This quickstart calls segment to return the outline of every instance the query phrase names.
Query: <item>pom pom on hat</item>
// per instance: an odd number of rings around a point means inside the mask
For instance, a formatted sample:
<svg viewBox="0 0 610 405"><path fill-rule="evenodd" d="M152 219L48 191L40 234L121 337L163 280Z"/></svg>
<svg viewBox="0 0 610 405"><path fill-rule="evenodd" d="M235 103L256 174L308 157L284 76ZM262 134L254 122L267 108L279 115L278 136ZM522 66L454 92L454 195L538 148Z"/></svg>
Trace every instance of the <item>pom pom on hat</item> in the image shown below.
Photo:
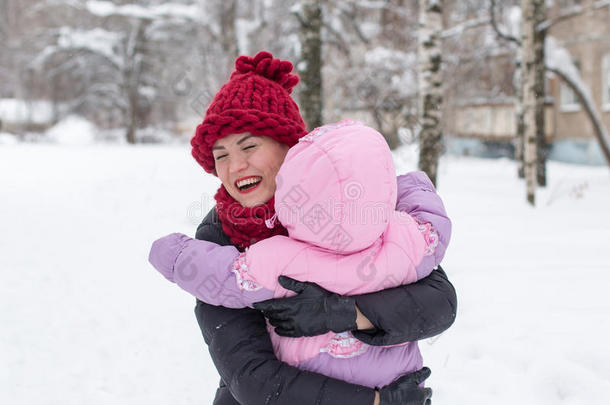
<svg viewBox="0 0 610 405"><path fill-rule="evenodd" d="M293 88L300 81L298 76L290 73L293 69L293 64L288 61L283 61L279 59L274 59L271 53L264 51L259 53L254 57L242 56L238 57L235 63L235 71L232 75L244 74L252 72L275 82L279 84L290 94Z"/></svg>

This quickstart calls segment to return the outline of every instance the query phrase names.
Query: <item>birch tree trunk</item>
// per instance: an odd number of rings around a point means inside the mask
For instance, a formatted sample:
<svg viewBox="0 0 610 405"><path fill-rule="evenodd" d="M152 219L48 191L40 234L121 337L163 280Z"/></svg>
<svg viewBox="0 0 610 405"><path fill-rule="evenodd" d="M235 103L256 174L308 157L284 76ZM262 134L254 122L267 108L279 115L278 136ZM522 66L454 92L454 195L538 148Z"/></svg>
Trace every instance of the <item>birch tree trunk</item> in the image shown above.
<svg viewBox="0 0 610 405"><path fill-rule="evenodd" d="M439 158L443 148L442 139L442 101L441 50L442 12L443 0L419 0L418 58L419 104L419 109L421 128L419 135L419 169L427 173L431 180L436 185L438 172Z"/></svg>
<svg viewBox="0 0 610 405"><path fill-rule="evenodd" d="M302 2L300 11L295 12L300 24L300 38L302 51L301 56L301 60L297 67L301 81L299 99L304 121L310 130L323 124L323 94L322 71L322 38L321 34L323 18L321 0L307 0Z"/></svg>
<svg viewBox="0 0 610 405"><path fill-rule="evenodd" d="M534 38L536 29L535 10L538 3L545 0L522 0L521 4L522 12L521 43L522 79L524 129L524 166L526 185L526 190L527 200L530 204L535 205L535 194L537 179L537 151L536 108L537 97L536 92L536 52Z"/></svg>
<svg viewBox="0 0 610 405"><path fill-rule="evenodd" d="M546 96L545 79L545 52L544 47L546 34L546 30L540 30L537 28L546 18L546 6L544 0L537 0L533 2L534 4L534 25L536 28L534 31L533 41L535 60L534 58L535 82L534 84L536 97L535 112L535 117L537 149L537 161L536 174L538 186L545 187L547 183L546 166L547 155L545 121L545 100Z"/></svg>
<svg viewBox="0 0 610 405"><path fill-rule="evenodd" d="M519 178L525 178L524 165L524 127L523 104L522 70L522 64L519 60L515 73L514 83L516 91L515 110L516 131L514 140L515 146L515 160L517 164ZM521 53L520 49L518 53Z"/></svg>

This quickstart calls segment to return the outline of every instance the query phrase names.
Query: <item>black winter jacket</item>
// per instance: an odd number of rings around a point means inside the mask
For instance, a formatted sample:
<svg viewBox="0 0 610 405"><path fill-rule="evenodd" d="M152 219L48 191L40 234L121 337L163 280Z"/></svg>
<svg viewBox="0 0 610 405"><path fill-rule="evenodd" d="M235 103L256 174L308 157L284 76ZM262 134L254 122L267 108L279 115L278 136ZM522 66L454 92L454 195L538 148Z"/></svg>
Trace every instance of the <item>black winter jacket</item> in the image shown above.
<svg viewBox="0 0 610 405"><path fill-rule="evenodd" d="M259 405L264 404L319 405L346 403L356 405L373 405L374 391L369 388L351 384L314 373L303 371L279 361L274 354L264 318L260 312L252 309L233 309L209 305L197 300L195 312L204 339L221 379L214 405ZM353 331L354 336L366 343L373 345L387 345L424 339L441 333L453 323L456 315L456 294L444 271L440 267L427 277L415 283L355 297L358 308L377 328L370 331ZM231 244L220 223L214 207L198 227L195 238L223 245Z"/></svg>

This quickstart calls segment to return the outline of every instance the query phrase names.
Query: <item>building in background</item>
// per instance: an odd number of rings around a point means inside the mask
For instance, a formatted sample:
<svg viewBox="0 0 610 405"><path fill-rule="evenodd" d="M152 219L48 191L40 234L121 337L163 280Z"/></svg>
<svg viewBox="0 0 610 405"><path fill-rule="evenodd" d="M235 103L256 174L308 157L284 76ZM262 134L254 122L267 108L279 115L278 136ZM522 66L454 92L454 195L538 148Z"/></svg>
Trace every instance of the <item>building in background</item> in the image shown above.
<svg viewBox="0 0 610 405"><path fill-rule="evenodd" d="M461 91L450 90L447 97L451 100L447 112L446 129L451 138L448 143L449 150L455 153L494 156L513 153L511 143L515 133L515 113L513 85L510 81L515 69L514 62L516 54L507 47L505 51L491 52L479 70L483 73L476 78L476 85L467 81L466 85L476 87L487 83L489 95L480 92L471 96ZM552 26L548 35L556 39L559 45L568 50L581 74L582 80L590 89L592 98L606 128L610 127L610 5L569 18ZM546 131L550 158L563 161L594 164L605 164L591 125L587 116L573 92L556 77L547 74ZM569 1L553 1L553 6L548 10L549 18L556 16L563 10L576 4L586 8L595 0Z"/></svg>

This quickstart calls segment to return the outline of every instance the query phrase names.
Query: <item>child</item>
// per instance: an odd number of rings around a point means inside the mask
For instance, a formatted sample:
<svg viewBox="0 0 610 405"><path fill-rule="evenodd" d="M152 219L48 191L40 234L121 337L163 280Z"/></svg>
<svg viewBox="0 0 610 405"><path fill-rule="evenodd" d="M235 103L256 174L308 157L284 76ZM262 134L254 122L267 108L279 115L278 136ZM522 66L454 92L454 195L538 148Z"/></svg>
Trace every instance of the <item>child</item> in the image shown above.
<svg viewBox="0 0 610 405"><path fill-rule="evenodd" d="M288 231L290 237L276 236L257 242L241 254L234 246L220 246L210 242L195 240L180 234L172 234L156 241L152 247L149 260L164 276L206 303L234 308L251 307L256 302L295 294L278 284L278 276L283 275L302 281L314 282L326 289L342 295L352 295L375 291L413 282L428 275L441 261L450 237L450 223L431 182L423 172L416 172L397 178L407 189L400 192L407 197L398 202L410 213L396 211L397 182L391 153L383 137L376 131L358 122L348 120L318 128L303 138L289 150L276 178L275 206L277 218ZM300 368L369 387L380 387L422 367L422 359L416 342L389 347L369 346L357 340L348 332L339 333L331 332L314 337L292 338L280 337L268 326L275 353L280 360Z"/></svg>

